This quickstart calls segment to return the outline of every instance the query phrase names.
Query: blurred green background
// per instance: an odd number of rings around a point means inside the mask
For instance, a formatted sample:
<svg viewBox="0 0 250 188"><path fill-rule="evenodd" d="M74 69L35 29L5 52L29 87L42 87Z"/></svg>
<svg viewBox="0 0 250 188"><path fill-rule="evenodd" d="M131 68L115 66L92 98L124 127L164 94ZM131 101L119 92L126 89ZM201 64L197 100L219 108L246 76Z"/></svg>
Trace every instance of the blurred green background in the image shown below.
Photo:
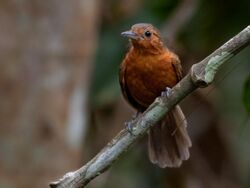
<svg viewBox="0 0 250 188"><path fill-rule="evenodd" d="M134 111L122 98L118 81L118 73L119 65L129 47L128 41L120 36L121 32L129 29L133 24L141 22L151 23L161 30L165 45L180 56L185 74L191 66L204 58L225 42L238 33L250 23L250 0L214 0L158 0L154 1L144 0L77 0L73 1L61 0L1 0L0 5L0 146L0 188L11 188L48 187L48 183L60 177L65 173L78 168L94 156L113 137L124 127L124 122L130 119ZM250 187L250 62L250 50L249 46L223 66L216 77L216 81L208 88L198 90L184 100L181 105L186 115L189 125L188 129L193 142L190 159L177 169L161 169L149 163L147 155L147 137L143 138L116 162L112 168L91 182L87 187L94 188L134 188L138 187L149 188L207 188L222 188Z"/></svg>

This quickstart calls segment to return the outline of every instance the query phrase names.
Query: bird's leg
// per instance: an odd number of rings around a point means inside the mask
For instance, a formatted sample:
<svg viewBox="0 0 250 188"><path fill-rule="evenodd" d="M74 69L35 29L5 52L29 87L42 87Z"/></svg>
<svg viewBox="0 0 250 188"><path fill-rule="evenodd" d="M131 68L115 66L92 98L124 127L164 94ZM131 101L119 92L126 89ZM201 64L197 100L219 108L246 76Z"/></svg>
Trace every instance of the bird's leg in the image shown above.
<svg viewBox="0 0 250 188"><path fill-rule="evenodd" d="M133 134L133 124L138 117L139 117L140 113L138 110L132 117L132 120L131 120L127 122L125 122L125 128L132 136Z"/></svg>
<svg viewBox="0 0 250 188"><path fill-rule="evenodd" d="M167 97L167 99L170 95L172 90L170 87L166 87L165 91L162 91L161 93L161 97Z"/></svg>
<svg viewBox="0 0 250 188"><path fill-rule="evenodd" d="M162 91L161 93L161 97L164 97L169 98L169 97L171 93L172 89L168 87L166 87L165 91ZM171 134L171 136L174 136L179 127L177 126Z"/></svg>
<svg viewBox="0 0 250 188"><path fill-rule="evenodd" d="M137 111L136 113L132 115L132 120L135 120L138 116L139 118L140 112L140 111Z"/></svg>

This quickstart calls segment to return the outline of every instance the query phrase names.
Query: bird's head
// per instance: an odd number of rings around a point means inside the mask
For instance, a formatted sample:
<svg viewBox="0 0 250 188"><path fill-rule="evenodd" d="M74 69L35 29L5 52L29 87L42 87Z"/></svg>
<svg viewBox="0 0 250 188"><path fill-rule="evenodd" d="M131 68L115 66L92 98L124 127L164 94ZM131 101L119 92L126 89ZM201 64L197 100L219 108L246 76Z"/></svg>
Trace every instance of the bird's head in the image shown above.
<svg viewBox="0 0 250 188"><path fill-rule="evenodd" d="M140 23L133 25L129 31L122 32L121 35L125 37L128 37L132 43L132 44L134 48L144 52L148 52L156 54L157 53L158 53L164 49L163 43L161 40L160 34L159 34L158 30L151 25L152 24L144 23Z"/></svg>

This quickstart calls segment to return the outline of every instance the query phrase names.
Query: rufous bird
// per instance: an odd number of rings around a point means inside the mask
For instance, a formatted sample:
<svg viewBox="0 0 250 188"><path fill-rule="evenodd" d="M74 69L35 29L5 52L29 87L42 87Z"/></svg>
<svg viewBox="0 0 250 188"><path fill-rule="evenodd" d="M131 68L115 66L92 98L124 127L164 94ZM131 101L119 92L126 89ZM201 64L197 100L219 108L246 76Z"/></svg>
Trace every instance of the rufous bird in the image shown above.
<svg viewBox="0 0 250 188"><path fill-rule="evenodd" d="M159 31L150 24L144 23L140 23L132 26L131 30L120 33L123 37L128 37L131 44L130 48L120 66L119 76L119 80L122 93L127 102L137 110L137 112L141 113L159 96L168 88L171 88L177 84L182 78L182 69L180 61L177 55L172 52L163 44ZM183 113L179 105L176 105L165 117L149 130L149 139L148 144L149 154L149 158L151 162L163 168L168 167L179 167L182 163L183 160L187 160L190 156L189 152L189 148L192 144L186 128L187 128L187 122Z"/></svg>

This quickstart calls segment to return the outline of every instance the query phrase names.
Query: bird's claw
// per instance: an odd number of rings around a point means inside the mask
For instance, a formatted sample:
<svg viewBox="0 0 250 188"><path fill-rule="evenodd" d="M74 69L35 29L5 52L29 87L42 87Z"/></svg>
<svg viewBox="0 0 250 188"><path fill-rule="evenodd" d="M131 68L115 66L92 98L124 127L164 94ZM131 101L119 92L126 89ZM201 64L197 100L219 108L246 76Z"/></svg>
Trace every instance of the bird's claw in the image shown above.
<svg viewBox="0 0 250 188"><path fill-rule="evenodd" d="M140 113L138 110L136 113L132 115L132 121L133 121L137 118L139 117Z"/></svg>
<svg viewBox="0 0 250 188"><path fill-rule="evenodd" d="M133 133L134 129L134 125L133 125L138 117L140 116L140 112L138 111L132 116L132 120L127 122L125 122L125 128L131 135L135 135Z"/></svg>
<svg viewBox="0 0 250 188"><path fill-rule="evenodd" d="M166 90L161 92L161 97L167 97L168 98L170 96L172 89L168 87L166 87Z"/></svg>
<svg viewBox="0 0 250 188"><path fill-rule="evenodd" d="M138 110L132 117L132 120L125 122L125 128L127 131L127 132L131 133L129 134L134 136L135 134L133 133L135 129L135 126L134 125L138 119L138 117L139 119L141 115L141 111Z"/></svg>
<svg viewBox="0 0 250 188"><path fill-rule="evenodd" d="M133 122L134 120L127 122L125 122L125 128L131 135L135 135L133 133L134 127L133 126Z"/></svg>

